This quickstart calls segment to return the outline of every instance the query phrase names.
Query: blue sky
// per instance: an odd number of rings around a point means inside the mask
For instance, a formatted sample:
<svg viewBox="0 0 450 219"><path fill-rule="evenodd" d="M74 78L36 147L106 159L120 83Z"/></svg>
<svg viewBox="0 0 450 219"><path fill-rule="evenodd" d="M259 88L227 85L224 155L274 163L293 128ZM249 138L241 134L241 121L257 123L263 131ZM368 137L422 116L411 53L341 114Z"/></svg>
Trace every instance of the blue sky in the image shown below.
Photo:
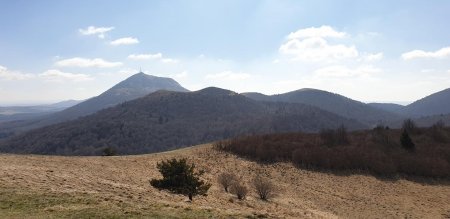
<svg viewBox="0 0 450 219"><path fill-rule="evenodd" d="M189 89L195 90L210 86L216 86L240 92L254 91L272 94L310 87L331 91L362 101L411 101L443 89L450 87L450 29L448 23L450 19L450 1L233 1L20 1L0 1L0 104L44 103L68 99L85 99L99 94L120 81L142 69L145 73L173 78Z"/></svg>

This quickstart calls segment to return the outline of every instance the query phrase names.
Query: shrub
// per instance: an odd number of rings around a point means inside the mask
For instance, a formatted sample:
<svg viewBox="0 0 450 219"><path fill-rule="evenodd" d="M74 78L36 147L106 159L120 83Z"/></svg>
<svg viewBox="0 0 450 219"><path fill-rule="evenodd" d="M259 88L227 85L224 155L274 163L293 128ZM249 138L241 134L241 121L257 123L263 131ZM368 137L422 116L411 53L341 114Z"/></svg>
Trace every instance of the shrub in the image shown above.
<svg viewBox="0 0 450 219"><path fill-rule="evenodd" d="M102 152L103 152L103 156L113 156L117 155L117 153L115 149L111 147L108 147L104 148Z"/></svg>
<svg viewBox="0 0 450 219"><path fill-rule="evenodd" d="M218 176L218 180L219 184L221 184L225 191L225 192L229 192L229 187L233 185L236 180L237 182L237 176L235 174L231 173L222 173Z"/></svg>
<svg viewBox="0 0 450 219"><path fill-rule="evenodd" d="M260 176L256 176L253 180L253 184L255 189L257 193L260 198L261 199L266 201L272 198L276 195L276 188L274 184L269 180Z"/></svg>
<svg viewBox="0 0 450 219"><path fill-rule="evenodd" d="M236 195L239 200L242 200L246 198L248 191L247 187L245 185L241 184L237 181L235 181L231 187L231 189L232 193Z"/></svg>
<svg viewBox="0 0 450 219"><path fill-rule="evenodd" d="M349 141L347 131L344 125L342 125L336 129L336 141L337 145L344 145L349 144Z"/></svg>
<svg viewBox="0 0 450 219"><path fill-rule="evenodd" d="M445 177L450 178L450 144L442 144L428 136L431 132L430 129L423 129L427 135L415 136L414 142L406 131L408 138L414 145L413 149L414 153L406 153L401 144L402 130L388 129L381 127L370 131L360 131L351 133L352 140L349 144L331 147L323 144L318 134L304 133L291 133L249 136L232 139L221 143L221 147L215 148L260 162L276 161L291 162L299 167L317 170L345 171L347 173L362 172L382 176L392 177L398 174L406 174L410 176ZM450 129L437 127L450 141ZM380 140L374 139L377 133L382 133ZM389 141L388 145L381 144Z"/></svg>
<svg viewBox="0 0 450 219"><path fill-rule="evenodd" d="M439 121L432 125L429 129L429 131L431 138L437 142L444 143L448 141L447 136L444 129L445 127L444 121L440 120Z"/></svg>
<svg viewBox="0 0 450 219"><path fill-rule="evenodd" d="M328 146L343 145L348 144L349 142L348 136L346 128L342 125L335 130L329 129L325 129L320 131L320 137L322 140L323 144Z"/></svg>
<svg viewBox="0 0 450 219"><path fill-rule="evenodd" d="M319 134L323 144L326 145L331 146L335 144L335 134L334 130L330 129L322 129Z"/></svg>
<svg viewBox="0 0 450 219"><path fill-rule="evenodd" d="M194 172L195 166L194 164L188 164L186 159L182 159L178 160L174 158L173 159L160 162L158 162L157 167L159 171L162 175L164 179L151 179L150 184L154 187L160 189L165 189L171 192L188 196L191 201L192 201L193 196L200 195L206 195L207 192L211 185L203 181L199 178L203 173L202 171L198 172Z"/></svg>
<svg viewBox="0 0 450 219"><path fill-rule="evenodd" d="M214 143L213 142L213 146L215 149L222 150L226 149L226 147L232 142L229 140L221 140L219 141L218 141Z"/></svg>
<svg viewBox="0 0 450 219"><path fill-rule="evenodd" d="M442 120L438 120L435 124L434 123L432 127L434 127L440 129L444 129L445 125L445 124Z"/></svg>
<svg viewBox="0 0 450 219"><path fill-rule="evenodd" d="M416 125L414 121L411 119L407 119L405 120L404 121L402 127L403 130L407 132L412 134L417 133L418 130Z"/></svg>
<svg viewBox="0 0 450 219"><path fill-rule="evenodd" d="M404 129L401 135L400 140L401 144L404 149L409 151L412 152L415 150L415 145L409 135L407 131L405 130Z"/></svg>
<svg viewBox="0 0 450 219"><path fill-rule="evenodd" d="M385 127L381 125L379 125L373 129L371 133L373 142L378 143L382 145L389 145L390 143L390 141L388 133L388 127Z"/></svg>

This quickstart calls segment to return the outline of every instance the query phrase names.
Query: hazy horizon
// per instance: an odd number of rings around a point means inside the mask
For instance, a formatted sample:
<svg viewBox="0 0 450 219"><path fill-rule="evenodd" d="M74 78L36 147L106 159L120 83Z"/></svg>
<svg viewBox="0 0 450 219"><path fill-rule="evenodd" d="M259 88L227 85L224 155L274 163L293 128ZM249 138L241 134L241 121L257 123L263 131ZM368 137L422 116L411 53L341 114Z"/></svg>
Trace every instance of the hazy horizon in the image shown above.
<svg viewBox="0 0 450 219"><path fill-rule="evenodd" d="M84 99L79 99L81 100L73 99L63 99L59 100L39 101L33 100L17 102L0 102L0 107L22 106L31 106L42 105L53 104L66 101L73 101L71 100L78 101L83 101L96 96L100 95L102 93L98 93L100 94ZM390 103L397 104L405 106L417 100L405 101L393 101L387 100L385 101L362 101L360 102L369 103ZM200 90L205 88L201 88L197 90ZM276 94L281 94L279 93L273 93ZM272 95L270 94L265 94L268 95ZM227 88L222 88L225 89ZM196 90L191 90L194 91ZM361 100L356 100L359 101Z"/></svg>
<svg viewBox="0 0 450 219"><path fill-rule="evenodd" d="M288 1L233 1L219 2L197 1L143 1L123 2L101 1L55 1L45 0L36 2L22 1L1 1L0 18L0 105L31 105L57 102L70 99L86 99L98 95L141 69L148 74L173 78L189 90L197 90L205 87L214 86L239 92L260 92L266 94L277 94L308 87L329 91L363 102L379 102L408 103L450 87L450 48L448 22L450 18L450 1L425 2L419 1L383 1L371 2L349 1L318 1L310 2Z"/></svg>

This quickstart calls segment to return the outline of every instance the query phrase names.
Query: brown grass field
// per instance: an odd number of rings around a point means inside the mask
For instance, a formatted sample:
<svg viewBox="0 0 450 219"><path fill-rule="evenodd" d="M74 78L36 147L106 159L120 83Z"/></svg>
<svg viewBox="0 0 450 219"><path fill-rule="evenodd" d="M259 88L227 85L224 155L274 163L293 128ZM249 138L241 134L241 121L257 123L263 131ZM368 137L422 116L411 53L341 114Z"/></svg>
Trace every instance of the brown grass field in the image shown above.
<svg viewBox="0 0 450 219"><path fill-rule="evenodd" d="M202 145L169 152L145 155L108 157L79 157L20 155L0 155L0 218L190 218L450 218L450 184L442 181L435 182L428 180L424 183L405 180L382 180L372 176L355 174L348 176L338 175L299 169L288 163L280 163L265 165L250 161L213 149L211 145ZM150 186L149 179L161 177L156 168L156 162L173 157L184 157L196 164L197 168L205 170L204 178L212 184L207 196L194 197L193 203L187 201L187 197L158 190ZM250 181L258 173L270 177L280 188L279 195L268 202L259 200L252 188L246 200L240 201L234 196L224 192L217 182L217 176L223 171L231 171L242 177L247 186L251 187Z"/></svg>

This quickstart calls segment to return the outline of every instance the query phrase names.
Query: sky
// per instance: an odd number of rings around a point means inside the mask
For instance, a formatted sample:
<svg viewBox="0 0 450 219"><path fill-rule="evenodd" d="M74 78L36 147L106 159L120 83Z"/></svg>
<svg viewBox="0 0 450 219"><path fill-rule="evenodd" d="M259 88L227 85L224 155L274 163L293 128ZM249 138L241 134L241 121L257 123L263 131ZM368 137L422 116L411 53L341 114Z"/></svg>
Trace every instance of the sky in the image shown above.
<svg viewBox="0 0 450 219"><path fill-rule="evenodd" d="M338 1L328 0L307 1L287 0L259 1L252 0L202 1L161 1L43 0L38 1L18 0L0 0L0 105L31 104L48 103L71 99L85 99L96 96L140 70L148 74L172 78L188 89L193 90L214 86L240 92L260 92L266 94L276 94L304 88L315 88L337 93L362 102L390 102L407 103L450 87L450 1L441 0L429 1Z"/></svg>

